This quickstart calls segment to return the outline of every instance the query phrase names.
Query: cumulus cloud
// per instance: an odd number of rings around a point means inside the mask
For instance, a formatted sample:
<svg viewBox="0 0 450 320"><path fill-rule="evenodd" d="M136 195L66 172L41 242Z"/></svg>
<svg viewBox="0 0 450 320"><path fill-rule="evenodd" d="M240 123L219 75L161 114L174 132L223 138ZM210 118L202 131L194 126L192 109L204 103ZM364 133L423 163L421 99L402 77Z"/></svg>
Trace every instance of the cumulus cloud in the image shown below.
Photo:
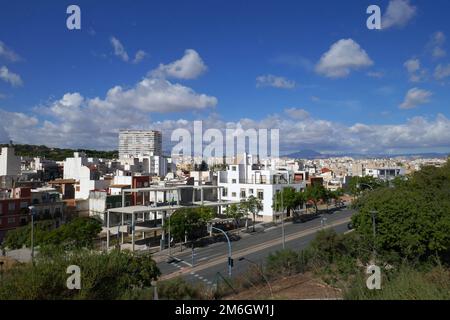
<svg viewBox="0 0 450 320"><path fill-rule="evenodd" d="M388 5L388 7L385 13L382 17L381 21L382 29L388 29L394 27L402 27L406 26L411 19L415 16L417 12L417 8L411 4L409 0L391 0Z"/></svg>
<svg viewBox="0 0 450 320"><path fill-rule="evenodd" d="M17 74L10 71L9 70L6 66L2 66L0 69L0 79L6 82L11 84L14 87L20 86L24 83L23 82L21 78L20 75Z"/></svg>
<svg viewBox="0 0 450 320"><path fill-rule="evenodd" d="M417 88L411 88L407 93L405 97L404 101L400 106L401 109L411 109L423 104L429 103L430 99L432 95L432 92L425 90Z"/></svg>
<svg viewBox="0 0 450 320"><path fill-rule="evenodd" d="M428 48L431 53L432 57L438 59L446 56L446 51L443 47L446 41L446 37L444 33L440 31L437 31L432 35L430 40L428 44L427 45Z"/></svg>
<svg viewBox="0 0 450 320"><path fill-rule="evenodd" d="M287 115L294 119L304 119L310 117L309 112L306 111L306 110L298 108L288 108L283 111L287 114Z"/></svg>
<svg viewBox="0 0 450 320"><path fill-rule="evenodd" d="M404 66L407 71L409 76L409 80L412 82L419 82L423 80L426 77L427 71L421 68L420 60L418 59L412 59L414 58L407 60L404 64Z"/></svg>
<svg viewBox="0 0 450 320"><path fill-rule="evenodd" d="M6 46L1 40L0 43L0 58L4 58L9 61L14 62L18 61L21 59L20 56L11 49Z"/></svg>
<svg viewBox="0 0 450 320"><path fill-rule="evenodd" d="M227 128L258 129L280 129L280 150L282 154L307 148L322 151L373 153L392 151L399 152L422 148L432 150L438 148L450 148L450 119L440 114L433 119L422 117L415 117L403 123L384 125L357 123L347 125L337 122L315 118L310 116L295 120L289 113L267 116L259 120L245 118L235 121L225 121L215 114L203 118L203 130L214 128L223 131ZM53 120L38 121L36 118L20 113L7 112L0 109L0 134L2 127L9 135L4 137L18 142L39 144L43 143L53 146L112 149L117 147L118 139L118 128L150 129L161 130L163 135L163 144L168 150L177 143L169 140L174 129L185 128L192 131L193 122L182 118L175 120L151 121L147 114L130 109L97 108L89 104L89 100L76 93L66 95L47 108L52 114Z"/></svg>
<svg viewBox="0 0 450 320"><path fill-rule="evenodd" d="M385 72L377 71L370 71L372 72L368 72L367 75L372 78L376 78L379 79L383 78L385 74L383 73Z"/></svg>
<svg viewBox="0 0 450 320"><path fill-rule="evenodd" d="M0 116L2 120L0 126L10 132L14 140L33 143L44 143L52 146L71 147L111 148L116 147L118 130L126 128L135 129L149 128L154 125L151 121L151 116L156 113L170 113L210 109L216 106L218 102L216 97L194 91L192 88L160 78L148 75L131 87L115 86L109 89L104 96L87 97L78 92L68 92L58 99L46 104L35 107L34 111L42 117L41 121L23 114L15 114L4 111ZM22 123L32 123L32 125L25 126L26 130L19 126L15 126L11 119L15 119Z"/></svg>
<svg viewBox="0 0 450 320"><path fill-rule="evenodd" d="M113 47L114 51L114 55L115 55L125 62L129 62L130 60L129 56L123 45L120 41L120 40L113 36L110 39L111 44ZM138 50L135 55L135 57L131 62L136 64L142 61L145 57L147 55L145 51L141 50Z"/></svg>
<svg viewBox="0 0 450 320"><path fill-rule="evenodd" d="M160 64L159 67L151 72L151 76L161 78L189 79L194 79L198 77L207 71L207 67L200 56L195 50L191 49L187 49L184 54L184 56L180 59L168 64Z"/></svg>
<svg viewBox="0 0 450 320"><path fill-rule="evenodd" d="M256 87L260 88L263 87L271 87L283 89L292 89L296 86L296 82L288 79L284 77L269 74L267 75L262 75L257 77L256 80Z"/></svg>
<svg viewBox="0 0 450 320"><path fill-rule="evenodd" d="M438 80L442 80L450 76L450 64L445 65L439 64L435 69L434 73L434 77Z"/></svg>
<svg viewBox="0 0 450 320"><path fill-rule="evenodd" d="M133 61L133 63L137 64L138 63L142 61L147 55L145 51L141 50L138 50L135 55L135 57Z"/></svg>
<svg viewBox="0 0 450 320"><path fill-rule="evenodd" d="M327 77L334 78L342 78L348 76L352 70L356 70L373 65L373 62L368 55L365 50L362 49L358 43L351 39L341 39L332 45L328 51L323 54L316 66L316 72Z"/></svg>

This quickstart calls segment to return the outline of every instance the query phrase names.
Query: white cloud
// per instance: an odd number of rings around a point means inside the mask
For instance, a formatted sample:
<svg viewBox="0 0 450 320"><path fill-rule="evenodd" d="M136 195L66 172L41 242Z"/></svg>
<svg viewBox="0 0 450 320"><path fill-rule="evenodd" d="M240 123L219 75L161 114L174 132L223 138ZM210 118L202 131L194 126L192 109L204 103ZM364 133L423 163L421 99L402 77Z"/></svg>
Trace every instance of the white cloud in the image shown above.
<svg viewBox="0 0 450 320"><path fill-rule="evenodd" d="M21 78L20 75L17 74L10 71L9 70L6 66L2 66L0 69L0 79L6 82L11 84L14 87L20 86L24 83L23 82Z"/></svg>
<svg viewBox="0 0 450 320"><path fill-rule="evenodd" d="M418 59L408 59L404 64L404 66L407 71L409 76L409 80L412 82L418 82L423 81L427 74L427 70L421 68L420 60Z"/></svg>
<svg viewBox="0 0 450 320"><path fill-rule="evenodd" d="M157 112L162 113L173 112L177 112L196 109L203 109L217 105L217 98L203 94L198 94L190 88L179 84L174 84L164 79L150 78L145 78L133 88L125 90L120 86L113 87L107 92L106 96L103 100L96 98L94 102L103 105L112 105L125 108L132 108L147 112Z"/></svg>
<svg viewBox="0 0 450 320"><path fill-rule="evenodd" d="M117 38L111 36L110 41L114 49L114 54L119 57L125 62L128 62L129 58L128 54L125 50L123 45L122 44Z"/></svg>
<svg viewBox="0 0 450 320"><path fill-rule="evenodd" d="M415 6L411 5L409 0L391 0L388 5L388 7L385 13L382 17L381 21L382 25L382 29L388 29L392 27L402 27L406 26L411 19L416 15L417 9Z"/></svg>
<svg viewBox="0 0 450 320"><path fill-rule="evenodd" d="M198 77L207 71L207 67L200 56L195 50L191 49L186 49L184 55L182 58L171 63L166 65L164 64L160 64L159 67L151 72L151 76L155 77L164 78L187 79L194 79Z"/></svg>
<svg viewBox="0 0 450 320"><path fill-rule="evenodd" d="M439 64L435 69L434 75L437 80L442 80L448 77L450 77L450 64L445 65Z"/></svg>
<svg viewBox="0 0 450 320"><path fill-rule="evenodd" d="M1 40L0 42L0 58L2 58L2 57L12 62L15 62L20 60L21 59L20 56L11 49L6 46Z"/></svg>
<svg viewBox="0 0 450 320"><path fill-rule="evenodd" d="M296 86L296 82L283 77L282 77L269 74L267 75L262 75L257 77L256 80L256 85L258 88L263 87L271 87L285 89L292 89Z"/></svg>
<svg viewBox="0 0 450 320"><path fill-rule="evenodd" d="M373 62L365 51L360 46L358 43L351 39L341 39L332 45L328 51L324 53L316 66L316 72L331 78L340 78L348 76L352 70L356 70L373 65Z"/></svg>
<svg viewBox="0 0 450 320"><path fill-rule="evenodd" d="M287 115L294 119L299 119L299 120L307 118L310 116L308 112L306 110L297 108L288 108L283 111L287 114Z"/></svg>
<svg viewBox="0 0 450 320"><path fill-rule="evenodd" d="M379 79L383 78L385 74L383 73L385 72L377 71L371 71L373 72L369 72L366 74L370 77Z"/></svg>
<svg viewBox="0 0 450 320"><path fill-rule="evenodd" d="M437 31L432 35L430 40L428 44L427 45L428 50L431 52L432 57L438 59L446 56L446 52L444 48L443 47L446 41L446 37L444 33L440 31Z"/></svg>
<svg viewBox="0 0 450 320"><path fill-rule="evenodd" d="M432 119L421 117L415 117L403 123L384 125L375 125L360 123L345 125L341 123L310 117L295 119L288 114L266 116L262 120L244 119L233 121L224 121L214 114L203 119L203 130L214 128L221 130L240 127L244 129L253 128L280 129L280 149L282 153L306 148L321 151L354 152L360 153L369 152L374 153L391 151L400 153L408 150L421 148L432 151L438 148L450 148L450 119L441 114ZM54 120L39 121L35 118L21 113L6 112L0 109L0 138L6 141L10 139L20 143L46 144L52 146L112 149L118 146L118 128L149 128L163 131L163 144L166 148L175 144L170 142L171 132L178 128L192 129L192 122L183 118L152 122L146 113L138 112L134 109L98 108L89 105L89 101L74 92L65 96L48 107L48 111L53 112Z"/></svg>
<svg viewBox="0 0 450 320"><path fill-rule="evenodd" d="M133 61L133 63L137 64L138 63L142 61L146 56L147 55L145 51L141 50L138 50L135 55L135 57Z"/></svg>
<svg viewBox="0 0 450 320"><path fill-rule="evenodd" d="M133 86L129 87L116 86L109 89L103 97L86 97L77 92L70 92L65 94L59 99L48 104L35 107L33 111L42 116L41 121L23 114L3 112L0 123L0 129L4 128L14 140L33 143L44 143L52 146L71 147L85 147L105 149L116 147L118 130L124 128L139 129L153 127L150 116L155 113L167 113L191 111L203 111L215 107L218 102L216 97L198 93L189 87L160 78L156 78L149 75ZM33 123L29 126L15 125L11 119L17 119L16 123Z"/></svg>
<svg viewBox="0 0 450 320"><path fill-rule="evenodd" d="M404 101L400 106L401 109L411 109L423 104L429 103L430 99L432 95L432 92L425 90L417 88L411 88L407 93Z"/></svg>
<svg viewBox="0 0 450 320"><path fill-rule="evenodd" d="M129 56L123 45L120 41L120 40L113 36L113 37L110 38L111 45L113 46L114 51L114 55L118 56L119 58L125 62L129 62L130 60ZM131 62L136 64L142 61L145 57L147 55L145 51L141 50L138 50L135 55L135 57Z"/></svg>

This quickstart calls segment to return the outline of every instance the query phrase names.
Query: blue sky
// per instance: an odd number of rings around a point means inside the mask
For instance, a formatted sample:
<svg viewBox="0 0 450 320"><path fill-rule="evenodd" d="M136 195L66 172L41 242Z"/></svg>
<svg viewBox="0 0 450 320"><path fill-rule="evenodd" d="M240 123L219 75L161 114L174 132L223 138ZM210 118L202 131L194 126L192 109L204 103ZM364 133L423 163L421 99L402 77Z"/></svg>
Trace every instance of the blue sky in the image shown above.
<svg viewBox="0 0 450 320"><path fill-rule="evenodd" d="M307 148L323 151L385 152L450 151L450 117L448 103L450 99L450 54L447 37L450 33L450 4L447 0L333 1L44 1L13 1L0 3L0 84L0 139L21 142L75 147L116 148L117 130L124 127L161 128L167 140L171 130L192 120L204 119L209 127L221 128L228 125L281 128L281 148L287 152ZM372 3L381 7L383 30L368 30L366 9ZM76 3L81 9L81 30L67 30L66 25L66 7ZM145 79L151 81L150 87L138 85ZM107 92L117 86L121 87L107 98ZM174 66L181 67L181 73L172 72ZM138 51L144 58L135 60Z"/></svg>

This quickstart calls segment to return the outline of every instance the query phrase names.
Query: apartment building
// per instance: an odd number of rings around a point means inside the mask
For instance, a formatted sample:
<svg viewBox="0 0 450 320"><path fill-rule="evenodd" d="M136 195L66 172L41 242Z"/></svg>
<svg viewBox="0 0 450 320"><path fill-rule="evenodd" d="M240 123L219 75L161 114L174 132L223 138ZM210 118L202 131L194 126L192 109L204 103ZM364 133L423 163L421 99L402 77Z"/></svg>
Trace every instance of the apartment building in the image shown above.
<svg viewBox="0 0 450 320"><path fill-rule="evenodd" d="M221 196L223 200L237 201L244 200L251 196L253 196L261 200L263 208L257 215L256 220L266 222L279 220L281 216L281 212L277 212L273 208L274 197L276 193L288 187L293 188L298 191L305 189L306 185L305 181L297 178L296 172L292 170L281 170L271 166L267 160L264 164L254 164L252 156L244 156L244 163L240 164L229 165L227 171L218 171L218 186L224 187Z"/></svg>
<svg viewBox="0 0 450 320"><path fill-rule="evenodd" d="M148 130L121 130L119 133L119 158L137 157L144 156L162 156L162 135L160 131Z"/></svg>

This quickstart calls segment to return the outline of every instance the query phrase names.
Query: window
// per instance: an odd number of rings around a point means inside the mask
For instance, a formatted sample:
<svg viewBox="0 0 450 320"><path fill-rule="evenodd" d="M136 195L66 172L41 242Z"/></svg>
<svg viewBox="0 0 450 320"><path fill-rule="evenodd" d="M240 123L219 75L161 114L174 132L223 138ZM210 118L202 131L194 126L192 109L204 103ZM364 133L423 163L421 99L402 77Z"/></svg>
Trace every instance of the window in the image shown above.
<svg viewBox="0 0 450 320"><path fill-rule="evenodd" d="M257 198L261 200L264 200L264 191L259 189L257 191Z"/></svg>
<svg viewBox="0 0 450 320"><path fill-rule="evenodd" d="M8 224L15 224L15 217L9 217L8 220Z"/></svg>
<svg viewBox="0 0 450 320"><path fill-rule="evenodd" d="M254 191L254 189L249 189L249 194L252 195L253 195Z"/></svg>
<svg viewBox="0 0 450 320"><path fill-rule="evenodd" d="M246 198L246 193L245 189L240 189L240 197L242 198Z"/></svg>
<svg viewBox="0 0 450 320"><path fill-rule="evenodd" d="M107 203L106 206L107 210L108 209L112 208L112 204L111 203Z"/></svg>
<svg viewBox="0 0 450 320"><path fill-rule="evenodd" d="M236 192L232 192L232 197L236 197Z"/></svg>
<svg viewBox="0 0 450 320"><path fill-rule="evenodd" d="M232 171L236 171L237 169L237 167L236 166L232 166Z"/></svg>
<svg viewBox="0 0 450 320"><path fill-rule="evenodd" d="M3 212L3 206L0 202L0 214L4 213Z"/></svg>
<svg viewBox="0 0 450 320"><path fill-rule="evenodd" d="M232 183L235 184L236 184L236 179L232 179Z"/></svg>
<svg viewBox="0 0 450 320"><path fill-rule="evenodd" d="M228 189L227 188L223 188L222 191L222 196L227 197L228 193Z"/></svg>
<svg viewBox="0 0 450 320"><path fill-rule="evenodd" d="M28 203L26 202L20 202L20 208L23 209L28 207Z"/></svg>
<svg viewBox="0 0 450 320"><path fill-rule="evenodd" d="M15 202L9 202L8 206L8 210L10 211L14 211L16 206L15 207Z"/></svg>

